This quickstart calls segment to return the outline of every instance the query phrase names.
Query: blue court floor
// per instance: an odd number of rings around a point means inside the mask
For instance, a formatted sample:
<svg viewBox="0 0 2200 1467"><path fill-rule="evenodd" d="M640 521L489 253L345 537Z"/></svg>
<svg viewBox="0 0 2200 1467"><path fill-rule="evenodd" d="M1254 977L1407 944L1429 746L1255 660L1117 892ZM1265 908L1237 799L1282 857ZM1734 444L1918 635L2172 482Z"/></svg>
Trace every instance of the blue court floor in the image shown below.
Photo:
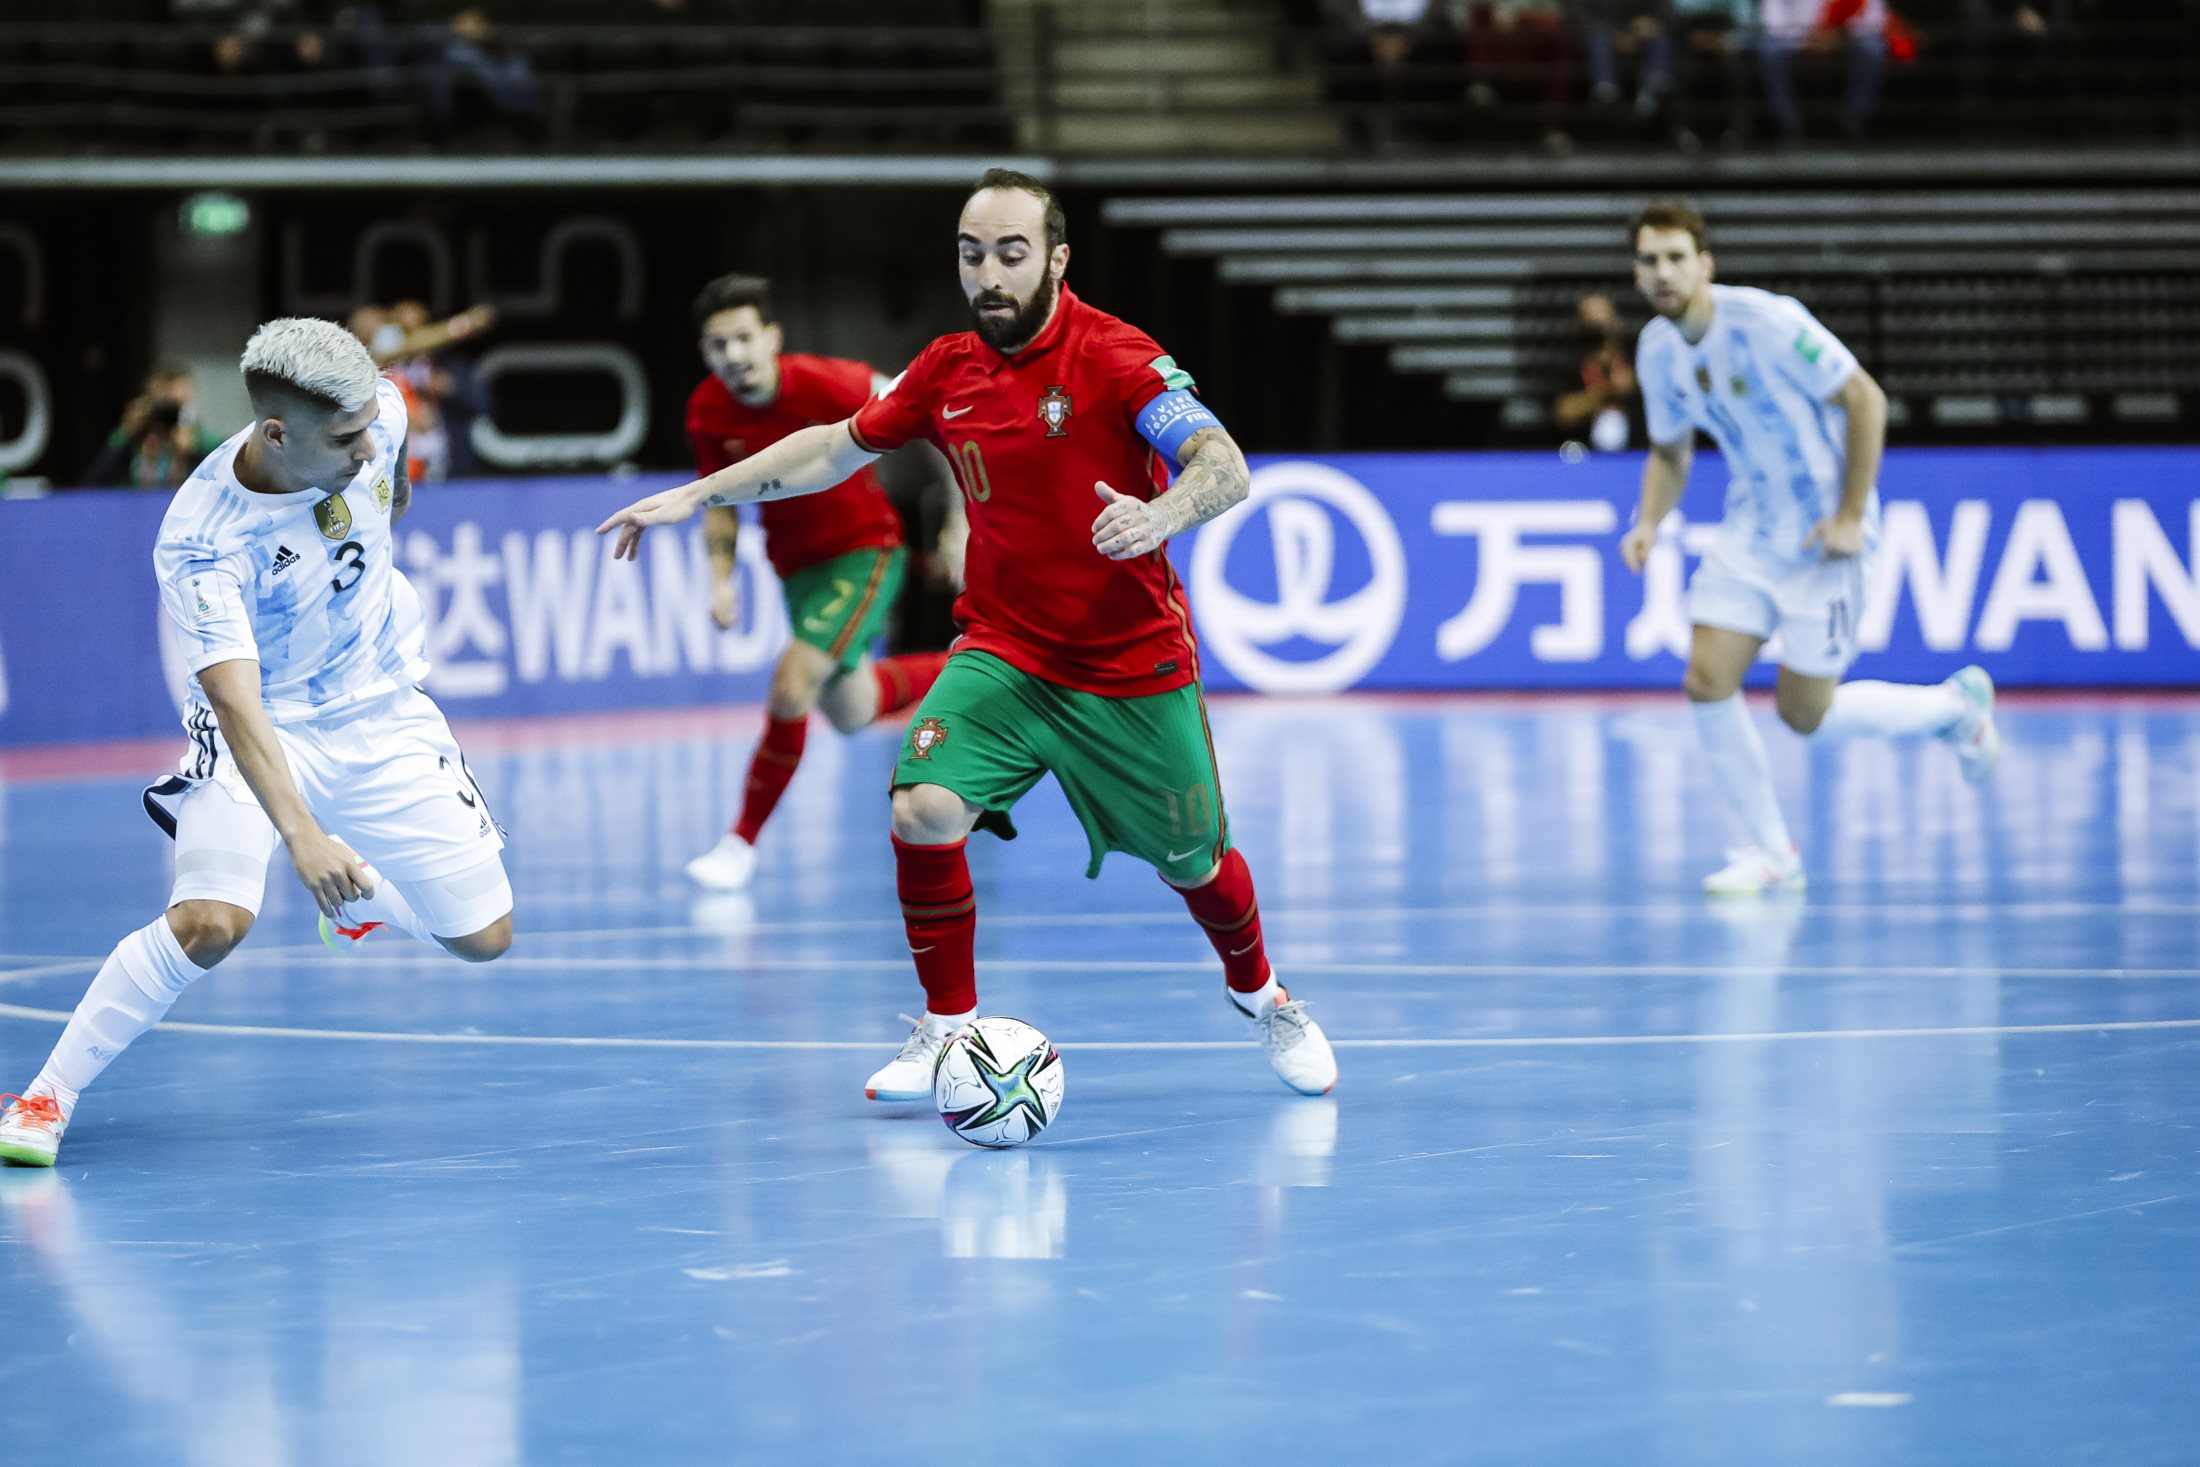
<svg viewBox="0 0 2200 1467"><path fill-rule="evenodd" d="M470 738L476 770L508 828L523 937L506 961L475 969L394 939L339 959L314 946L310 908L280 862L260 929L87 1095L56 1172L0 1174L0 1464L11 1466L917 1463L2194 1464L2200 1444L2200 701L2017 703L1996 782L1977 792L1933 743L1809 748L1767 722L1767 737L1814 880L1807 900L1708 904L1694 889L1728 840L1677 701L1217 701L1214 719L1234 832L1254 867L1277 965L1341 1045L1334 1097L1287 1094L1224 1006L1215 960L1170 893L1121 857L1086 883L1081 838L1051 783L1026 803L1017 844L974 839L984 1008L1037 1022L1067 1051L1068 1100L1054 1129L1020 1152L969 1149L924 1110L868 1105L860 1089L921 1003L896 917L883 791L894 735L814 736L750 895L699 900L679 865L714 839L740 788L749 731ZM107 947L163 906L167 852L124 776L0 783L0 1089L26 1084Z"/></svg>

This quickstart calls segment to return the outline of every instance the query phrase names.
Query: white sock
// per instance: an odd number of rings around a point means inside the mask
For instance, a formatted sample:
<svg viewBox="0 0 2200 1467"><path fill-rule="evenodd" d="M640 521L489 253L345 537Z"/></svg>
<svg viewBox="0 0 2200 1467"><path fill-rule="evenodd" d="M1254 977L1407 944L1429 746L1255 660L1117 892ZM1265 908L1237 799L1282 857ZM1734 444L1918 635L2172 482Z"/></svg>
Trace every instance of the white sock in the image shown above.
<svg viewBox="0 0 2200 1467"><path fill-rule="evenodd" d="M394 885L373 868L362 863L374 888L373 896L346 903L343 909L343 925L354 928L367 922L383 923L432 945L438 945L436 939Z"/></svg>
<svg viewBox="0 0 2200 1467"><path fill-rule="evenodd" d="M1867 680L1839 685L1830 708L1812 736L1826 738L1914 735L1943 732L1962 719L1968 710L1966 699L1953 684L1909 685Z"/></svg>
<svg viewBox="0 0 2200 1467"><path fill-rule="evenodd" d="M977 1014L976 1008L958 1015L940 1015L927 1010L923 1016L922 1023L927 1030L935 1034L951 1034L973 1021Z"/></svg>
<svg viewBox="0 0 2200 1467"><path fill-rule="evenodd" d="M1243 992L1226 988L1226 992L1232 1004L1249 1017L1260 1018L1285 1001L1284 990L1271 970L1263 986L1256 990Z"/></svg>
<svg viewBox="0 0 2200 1467"><path fill-rule="evenodd" d="M164 915L124 939L109 956L73 1014L60 1039L32 1087L32 1093L52 1093L66 1115L72 1110L80 1093L132 1042L157 1024L188 985L204 972L181 949Z"/></svg>
<svg viewBox="0 0 2200 1467"><path fill-rule="evenodd" d="M1777 802L1763 745L1740 692L1723 700L1691 704L1714 782L1753 843L1772 854L1784 855L1794 847Z"/></svg>

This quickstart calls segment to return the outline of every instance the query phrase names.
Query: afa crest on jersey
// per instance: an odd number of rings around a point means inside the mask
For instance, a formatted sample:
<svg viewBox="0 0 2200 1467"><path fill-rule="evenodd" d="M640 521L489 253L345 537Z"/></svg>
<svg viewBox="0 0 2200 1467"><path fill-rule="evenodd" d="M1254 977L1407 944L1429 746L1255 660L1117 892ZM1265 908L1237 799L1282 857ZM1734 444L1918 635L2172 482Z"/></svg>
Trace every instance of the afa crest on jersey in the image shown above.
<svg viewBox="0 0 2200 1467"><path fill-rule="evenodd" d="M933 752L947 741L948 731L941 719L934 717L921 718L912 730L910 736L913 758L920 760L929 760Z"/></svg>
<svg viewBox="0 0 2200 1467"><path fill-rule="evenodd" d="M1066 425L1073 412L1071 398L1063 385L1057 384L1049 386L1046 394L1039 400L1038 416L1047 426L1047 437L1057 437L1066 436Z"/></svg>
<svg viewBox="0 0 2200 1467"><path fill-rule="evenodd" d="M342 540L350 533L353 523L351 512L345 499L341 493L329 495L314 507L314 517L322 534L329 540Z"/></svg>
<svg viewBox="0 0 2200 1467"><path fill-rule="evenodd" d="M390 477L385 473L377 481L373 489L373 498L378 512L387 515L391 506L393 494L393 485Z"/></svg>

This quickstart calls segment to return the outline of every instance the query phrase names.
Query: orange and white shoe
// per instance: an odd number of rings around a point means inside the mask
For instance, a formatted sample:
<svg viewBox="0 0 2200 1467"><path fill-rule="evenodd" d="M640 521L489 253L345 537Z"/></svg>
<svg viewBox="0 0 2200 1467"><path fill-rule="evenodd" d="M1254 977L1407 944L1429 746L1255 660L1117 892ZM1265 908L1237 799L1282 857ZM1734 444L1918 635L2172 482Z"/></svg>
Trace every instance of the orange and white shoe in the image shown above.
<svg viewBox="0 0 2200 1467"><path fill-rule="evenodd" d="M50 1168L54 1166L59 1144L69 1121L52 1095L21 1096L10 1094L0 1098L11 1103L0 1114L0 1160L13 1165Z"/></svg>

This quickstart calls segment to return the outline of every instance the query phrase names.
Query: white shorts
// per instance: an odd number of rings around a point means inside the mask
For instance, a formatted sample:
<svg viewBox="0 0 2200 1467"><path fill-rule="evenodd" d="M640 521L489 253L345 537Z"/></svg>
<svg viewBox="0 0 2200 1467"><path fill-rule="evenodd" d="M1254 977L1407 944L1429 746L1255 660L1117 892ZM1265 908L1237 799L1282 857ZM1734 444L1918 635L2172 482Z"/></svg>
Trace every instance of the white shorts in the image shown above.
<svg viewBox="0 0 2200 1467"><path fill-rule="evenodd" d="M1857 634L1873 557L1869 554L1802 563L1777 572L1715 545L1704 556L1690 584L1688 606L1691 623L1738 632L1768 641L1778 634L1781 665L1802 676L1839 678L1858 656Z"/></svg>
<svg viewBox="0 0 2200 1467"><path fill-rule="evenodd" d="M352 847L391 882L435 934L454 938L480 931L511 911L511 892L499 860L504 838L439 709L424 692L408 689L325 720L275 726L299 793L323 830ZM186 900L217 900L259 913L278 835L246 784L210 715L200 715L178 774L146 790L145 809L176 841L176 874L169 905Z"/></svg>

